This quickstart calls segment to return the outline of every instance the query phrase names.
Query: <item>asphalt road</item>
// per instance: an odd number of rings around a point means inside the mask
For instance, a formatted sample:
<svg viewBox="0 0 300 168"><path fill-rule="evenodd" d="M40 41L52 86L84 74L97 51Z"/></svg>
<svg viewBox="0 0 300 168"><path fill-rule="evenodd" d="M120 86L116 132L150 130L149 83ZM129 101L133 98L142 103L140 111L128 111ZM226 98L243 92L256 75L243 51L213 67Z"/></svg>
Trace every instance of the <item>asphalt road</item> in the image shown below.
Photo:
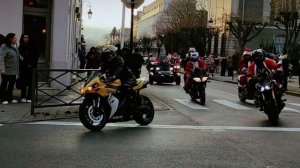
<svg viewBox="0 0 300 168"><path fill-rule="evenodd" d="M147 89L155 101L161 101L169 110L157 111L153 123L147 127L141 127L132 122L110 124L100 132L91 132L82 126L78 120L53 121L6 125L0 125L0 167L105 167L197 167L254 167L265 168L300 167L300 122L300 101L299 97L287 96L287 106L280 116L280 125L272 128L267 120L267 116L254 107L253 102L241 103L238 99L236 85L214 81L208 83L207 92L207 102L205 106L191 103L187 94L183 91L182 87L174 84L154 85L148 87Z"/></svg>

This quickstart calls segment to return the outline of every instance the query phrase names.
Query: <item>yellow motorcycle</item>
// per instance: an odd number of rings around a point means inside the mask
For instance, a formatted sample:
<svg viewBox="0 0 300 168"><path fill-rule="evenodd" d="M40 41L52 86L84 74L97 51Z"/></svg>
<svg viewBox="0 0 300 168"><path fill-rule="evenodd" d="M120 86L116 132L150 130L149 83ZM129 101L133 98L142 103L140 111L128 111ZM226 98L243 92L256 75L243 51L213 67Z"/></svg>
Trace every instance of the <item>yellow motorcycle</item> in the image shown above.
<svg viewBox="0 0 300 168"><path fill-rule="evenodd" d="M105 127L106 123L113 122L123 122L127 121L134 120L141 125L147 125L151 123L154 117L154 107L150 99L145 96L140 94L140 90L146 88L148 83L145 78L141 79L137 79L136 84L131 91L129 95L122 92L118 89L121 87L121 81L118 79L114 81L110 82L107 79L106 75L96 71L93 71L86 83L80 88L80 92L84 95L85 98L79 108L79 116L80 120L85 127L90 130L95 131L99 131Z"/></svg>

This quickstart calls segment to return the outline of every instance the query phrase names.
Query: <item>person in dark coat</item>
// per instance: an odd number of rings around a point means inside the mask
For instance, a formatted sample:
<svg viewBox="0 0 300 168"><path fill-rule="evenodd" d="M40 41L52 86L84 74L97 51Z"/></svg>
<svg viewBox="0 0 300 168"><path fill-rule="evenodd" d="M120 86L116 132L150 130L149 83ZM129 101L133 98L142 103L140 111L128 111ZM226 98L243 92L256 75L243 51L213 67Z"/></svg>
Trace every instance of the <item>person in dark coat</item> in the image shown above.
<svg viewBox="0 0 300 168"><path fill-rule="evenodd" d="M100 65L101 58L101 54L97 51L95 47L92 47L88 53L87 52L86 58L87 62L86 67L86 69L99 69Z"/></svg>
<svg viewBox="0 0 300 168"><path fill-rule="evenodd" d="M222 58L221 61L221 69L220 76L225 76L226 71L227 67L227 59L226 58Z"/></svg>
<svg viewBox="0 0 300 168"><path fill-rule="evenodd" d="M132 54L130 58L127 59L129 68L131 69L134 74L136 78L140 78L141 71L142 65L144 62L143 56L140 54L138 49L136 48L134 53Z"/></svg>
<svg viewBox="0 0 300 168"><path fill-rule="evenodd" d="M5 37L4 35L0 34L0 48L3 43L4 43Z"/></svg>
<svg viewBox="0 0 300 168"><path fill-rule="evenodd" d="M83 45L79 45L78 50L78 56L80 63L79 67L80 69L84 69L85 68L86 60L86 54L85 47Z"/></svg>
<svg viewBox="0 0 300 168"><path fill-rule="evenodd" d="M1 100L2 104L15 103L17 103L17 101L13 99L13 91L16 80L16 77L19 73L19 63L20 55L18 49L16 48L17 40L17 39L14 33L10 33L6 35L5 39L5 43L1 45L0 50L0 68L1 78L2 78L0 90L1 94Z"/></svg>
<svg viewBox="0 0 300 168"><path fill-rule="evenodd" d="M38 52L36 48L32 38L28 34L24 34L21 36L19 50L21 56L20 63L20 71L19 78L20 76L21 95L21 102L26 103L24 102L30 103L31 101L31 91L33 83L32 82L32 72L34 68L37 68L38 60Z"/></svg>

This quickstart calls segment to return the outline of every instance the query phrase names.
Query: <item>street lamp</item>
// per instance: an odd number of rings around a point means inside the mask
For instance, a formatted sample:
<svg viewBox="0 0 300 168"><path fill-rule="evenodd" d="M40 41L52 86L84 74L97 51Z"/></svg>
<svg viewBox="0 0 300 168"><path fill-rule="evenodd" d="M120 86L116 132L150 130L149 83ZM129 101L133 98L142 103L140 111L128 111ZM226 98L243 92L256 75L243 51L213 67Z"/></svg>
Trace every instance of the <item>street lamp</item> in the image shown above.
<svg viewBox="0 0 300 168"><path fill-rule="evenodd" d="M88 19L91 19L93 13L91 9L91 3L88 1L83 1L83 5L84 3L88 3L87 4L89 8L88 15Z"/></svg>
<svg viewBox="0 0 300 168"><path fill-rule="evenodd" d="M121 0L126 7L131 9L131 24L130 39L130 50L132 54L133 51L133 23L134 13L134 9L137 8L144 3L144 0Z"/></svg>

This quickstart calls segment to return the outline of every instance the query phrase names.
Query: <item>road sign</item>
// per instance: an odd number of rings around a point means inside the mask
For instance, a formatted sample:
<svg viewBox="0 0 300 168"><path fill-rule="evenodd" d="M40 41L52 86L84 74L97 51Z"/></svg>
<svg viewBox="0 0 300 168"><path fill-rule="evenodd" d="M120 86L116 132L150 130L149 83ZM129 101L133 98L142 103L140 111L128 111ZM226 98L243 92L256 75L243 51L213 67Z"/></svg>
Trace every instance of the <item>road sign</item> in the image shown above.
<svg viewBox="0 0 300 168"><path fill-rule="evenodd" d="M134 3L134 7L135 9L140 7L144 2L144 0L133 0L134 1L132 2L132 0L125 0L121 0L125 5L127 8L131 8L131 3L133 3Z"/></svg>

